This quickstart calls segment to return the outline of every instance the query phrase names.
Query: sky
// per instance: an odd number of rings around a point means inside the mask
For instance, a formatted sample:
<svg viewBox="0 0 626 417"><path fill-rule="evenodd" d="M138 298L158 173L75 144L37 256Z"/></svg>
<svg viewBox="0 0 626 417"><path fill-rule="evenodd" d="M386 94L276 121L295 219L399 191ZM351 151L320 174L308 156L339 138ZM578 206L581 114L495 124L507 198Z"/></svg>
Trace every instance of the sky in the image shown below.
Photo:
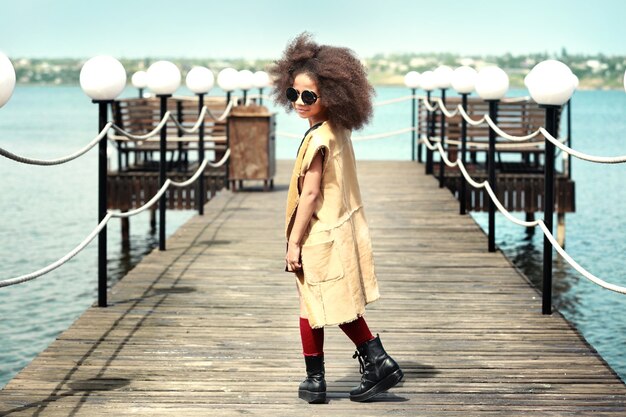
<svg viewBox="0 0 626 417"><path fill-rule="evenodd" d="M363 59L379 53L417 53L450 52L462 55L500 55L508 52L515 55L537 52L560 52L563 47L570 53L626 55L626 0L376 0L178 0L174 1L152 0L0 0L0 50L12 58L55 57L88 58L102 53L120 58L276 58L289 40L306 30L313 33L317 42L352 48Z"/></svg>

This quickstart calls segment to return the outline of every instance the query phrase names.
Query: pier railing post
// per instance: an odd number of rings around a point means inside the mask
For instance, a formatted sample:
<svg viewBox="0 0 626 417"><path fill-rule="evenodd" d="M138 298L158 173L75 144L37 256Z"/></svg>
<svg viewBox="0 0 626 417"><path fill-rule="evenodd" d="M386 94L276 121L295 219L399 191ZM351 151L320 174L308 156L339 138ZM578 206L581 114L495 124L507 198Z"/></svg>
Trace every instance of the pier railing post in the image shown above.
<svg viewBox="0 0 626 417"><path fill-rule="evenodd" d="M224 185L226 189L230 189L230 181L229 177L230 157L224 165L225 169L224 179L225 183ZM229 130L228 115L226 119L225 130L226 139L225 143L226 149L227 151L229 148ZM227 109L231 101L231 91L227 91L226 96L226 107Z"/></svg>
<svg viewBox="0 0 626 417"><path fill-rule="evenodd" d="M416 88L412 88L411 91L412 98L411 103L412 101L411 125L412 129L411 140L411 160L414 161L416 160L416 96L415 98L416 92Z"/></svg>
<svg viewBox="0 0 626 417"><path fill-rule="evenodd" d="M427 110L427 137L429 141L433 139L435 128L435 121L434 112ZM426 158L425 173L428 175L433 173L433 151L426 147ZM432 106L431 99L431 91L427 89L427 99L428 103Z"/></svg>
<svg viewBox="0 0 626 417"><path fill-rule="evenodd" d="M567 146L571 148L572 146L571 120L571 103L572 101L571 98L566 102L567 108ZM572 155L568 153L567 158L567 178L570 179L572 178Z"/></svg>
<svg viewBox="0 0 626 417"><path fill-rule="evenodd" d="M416 118L417 116L416 125L416 141L417 153L417 161L421 163L423 161L422 152L423 147L420 138L420 103L419 99L415 96L416 104Z"/></svg>
<svg viewBox="0 0 626 417"><path fill-rule="evenodd" d="M204 206L206 193L205 190L205 172L202 172L198 179L198 187L197 185L198 193L198 211L199 215L204 215ZM205 157L204 133L205 126L204 119L203 119L200 126L198 136L199 141L198 144L198 148L199 164L203 164ZM204 106L204 93L198 93L198 111L200 115Z"/></svg>
<svg viewBox="0 0 626 417"><path fill-rule="evenodd" d="M440 144L443 153L445 150L445 131L446 117L444 113L444 108L446 101L446 89L442 87L441 92L441 106L440 113L441 117L440 124ZM442 153L439 158L439 188L443 188L445 181L445 167L444 158Z"/></svg>
<svg viewBox="0 0 626 417"><path fill-rule="evenodd" d="M107 213L107 146L108 142L105 137L99 141L98 153L98 223L102 222ZM98 235L98 307L107 307L107 226L105 225ZM93 100L93 102L98 104L99 112L99 125L98 129L100 133L107 123L108 109L108 105L113 101L107 100Z"/></svg>
<svg viewBox="0 0 626 417"><path fill-rule="evenodd" d="M549 232L552 233L553 229L554 199L554 183L555 145L546 139L545 144L545 156L544 167L545 171L544 186L544 222ZM544 234L543 249L543 277L542 300L542 313L548 315L552 313L552 254L553 248L548 238ZM558 137L557 116L560 106L550 105L542 105L546 110L546 129L551 136Z"/></svg>
<svg viewBox="0 0 626 417"><path fill-rule="evenodd" d="M488 181L495 195L497 195L497 189L495 161L495 147L496 133L494 129L490 127L489 132L488 168ZM488 238L488 252L496 252L495 237L496 232L495 217L495 204L491 198L489 199L488 218L489 229ZM498 104L499 100L487 100L489 104L489 116L496 125L497 123Z"/></svg>
<svg viewBox="0 0 626 417"><path fill-rule="evenodd" d="M159 188L165 184L166 178L166 165L167 161L166 157L167 145L167 122L160 131L160 150L159 173ZM166 211L167 193L164 193L159 200L159 250L163 251L166 250ZM172 95L167 94L158 96L160 99L160 119L162 120L167 111L167 103L168 99Z"/></svg>
<svg viewBox="0 0 626 417"><path fill-rule="evenodd" d="M462 116L461 121L461 161L466 168L466 150L467 128L467 124L466 120ZM462 215L466 214L467 185L465 180L461 175L460 193L459 197L460 201L460 214ZM462 102L461 103L463 110L467 111L468 97L468 93L461 93Z"/></svg>

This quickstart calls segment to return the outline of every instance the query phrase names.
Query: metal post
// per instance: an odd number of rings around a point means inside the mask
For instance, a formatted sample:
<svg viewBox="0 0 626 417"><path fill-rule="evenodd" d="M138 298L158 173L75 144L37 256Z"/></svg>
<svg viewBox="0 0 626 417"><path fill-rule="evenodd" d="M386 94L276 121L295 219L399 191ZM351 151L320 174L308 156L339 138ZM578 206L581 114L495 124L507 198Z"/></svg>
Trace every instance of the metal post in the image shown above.
<svg viewBox="0 0 626 417"><path fill-rule="evenodd" d="M466 168L466 150L467 128L467 124L466 120L462 116L461 121L461 161ZM461 175L460 194L460 215L466 215L467 184L466 181ZM461 94L462 100L462 107L466 112L467 110L468 94L463 93Z"/></svg>
<svg viewBox="0 0 626 417"><path fill-rule="evenodd" d="M495 145L496 133L490 126L489 133L488 169L488 181L493 191L497 196L497 189L495 163ZM495 219L495 204L491 198L489 200L489 212L488 221L489 225L488 244L488 252L496 252L495 237L496 230ZM489 115L493 122L497 124L498 100L488 100L489 106Z"/></svg>
<svg viewBox="0 0 626 417"><path fill-rule="evenodd" d="M411 160L414 161L416 160L416 129L416 100L415 96L416 92L416 88L412 88L412 109L411 124L412 128L411 143Z"/></svg>
<svg viewBox="0 0 626 417"><path fill-rule="evenodd" d="M420 104L419 99L415 98L416 102L416 106L417 124L416 128L417 136L417 161L421 163L422 161L422 144L420 140L420 134L419 136L420 128Z"/></svg>
<svg viewBox="0 0 626 417"><path fill-rule="evenodd" d="M430 141L434 135L435 121L434 112L430 111L427 111L427 137ZM433 173L433 151L426 147L426 159L425 172L427 175ZM427 100L430 106L432 104L430 99L431 97L431 91L427 91Z"/></svg>
<svg viewBox="0 0 626 417"><path fill-rule="evenodd" d="M567 103L567 146L571 148L572 146L571 122L571 103L572 99L570 98ZM568 153L567 159L568 163L567 178L570 179L572 178L572 155Z"/></svg>
<svg viewBox="0 0 626 417"><path fill-rule="evenodd" d="M107 146L108 140L104 138L99 142L98 163L98 223L102 222L107 213ZM107 228L105 225L98 235L98 307L107 307ZM94 100L93 102L98 104L99 110L99 132L103 130L107 122L108 108L109 101Z"/></svg>
<svg viewBox="0 0 626 417"><path fill-rule="evenodd" d="M139 98L142 99L144 98L144 88L139 88L138 91Z"/></svg>
<svg viewBox="0 0 626 417"><path fill-rule="evenodd" d="M263 106L263 90L264 90L263 88L259 88L259 105L262 106Z"/></svg>
<svg viewBox="0 0 626 417"><path fill-rule="evenodd" d="M166 209L167 193L164 193L159 200L159 250L163 251L166 250ZM160 151L159 174L159 189L163 186L166 180L166 154L167 146L166 148L167 134L167 122L160 132ZM160 101L160 117L161 121L167 111L167 99L172 95L159 95Z"/></svg>
<svg viewBox="0 0 626 417"><path fill-rule="evenodd" d="M228 159L224 165L225 167L225 177L224 175L225 187L226 189L230 189L229 173L230 159L231 158ZM230 116L229 115L226 119L226 127L225 131L226 135L226 150L229 149L229 120ZM229 104L231 100L231 93L232 92L228 91L226 97L226 106L228 107Z"/></svg>
<svg viewBox="0 0 626 417"><path fill-rule="evenodd" d="M443 106L445 106L446 96L446 89L441 88L441 99L442 107L440 110L441 117L440 124L440 144L443 153L445 150L445 129L446 117L444 113ZM445 167L444 158L443 154L440 154L439 163L439 188L443 188L445 180L444 176L445 172Z"/></svg>
<svg viewBox="0 0 626 417"><path fill-rule="evenodd" d="M243 103L242 103L244 106L247 105L247 90L242 90L243 92Z"/></svg>
<svg viewBox="0 0 626 417"><path fill-rule="evenodd" d="M199 215L204 215L204 205L206 192L205 191L205 182L204 173L203 171L199 178L198 185L198 211ZM203 163L205 158L204 149L204 133L205 124L203 119L200 126L199 131L199 141L198 145L199 159L199 164ZM200 93L198 96L198 111L200 114L204 106L204 93Z"/></svg>
<svg viewBox="0 0 626 417"><path fill-rule="evenodd" d="M183 163L183 142L179 140L177 144L178 156L177 171L182 173ZM177 113L177 119L182 126L183 122L183 104L181 100L176 101ZM177 134L178 138L180 138L184 135L184 131L179 128ZM172 156L172 161L174 158Z"/></svg>
<svg viewBox="0 0 626 417"><path fill-rule="evenodd" d="M545 168L544 191L544 222L549 232L552 233L553 227L554 197L554 172L555 146L552 142L545 140ZM552 313L552 245L548 239L544 234L543 251L543 279L542 302L542 313L548 315ZM557 114L559 106L548 105L543 107L546 109L546 129L553 137L557 137Z"/></svg>

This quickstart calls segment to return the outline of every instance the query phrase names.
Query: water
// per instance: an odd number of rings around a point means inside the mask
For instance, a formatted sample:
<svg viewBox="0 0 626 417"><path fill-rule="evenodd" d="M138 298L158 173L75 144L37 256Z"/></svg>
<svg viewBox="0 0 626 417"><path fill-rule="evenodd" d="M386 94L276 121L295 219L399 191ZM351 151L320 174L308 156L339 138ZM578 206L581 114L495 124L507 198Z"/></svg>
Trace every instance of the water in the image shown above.
<svg viewBox="0 0 626 417"><path fill-rule="evenodd" d="M0 208L0 256L3 260L0 280L30 272L46 265L68 252L94 228L97 215L97 195L96 150L92 151L77 160L57 167L38 167L22 165L5 159L0 160L1 189ZM50 343L97 299L97 245L93 243L72 261L51 273L34 281L0 290L0 388ZM29 87L19 86L10 102L0 110L0 146L19 154L37 158L52 158L66 154L81 147L95 136L97 125L97 110L78 87ZM626 199L626 189L620 185L626 173L626 165L601 165L575 160L573 167L577 196L577 213L567 215L567 251L581 264L597 275L617 284L626 285L626 278L621 271L624 261L620 255L626 252L626 242L622 239L626 228L620 215ZM557 258L554 264L556 306L582 333L622 378L626 378L626 356L622 353L626 338L626 296L612 293L590 283ZM620 142L626 133L626 94L618 91L582 91L576 93L573 103L574 148L591 154L610 155L626 154L626 144ZM149 228L148 213L131 218L131 248L129 254L121 251L119 221L109 223L108 268L111 285L157 244L157 237ZM497 215L497 245L533 280L541 279L542 241L540 233L527 240L524 229ZM358 159L410 159L409 133L397 137L355 143L355 152ZM410 120L410 102L404 102L376 108L374 120L367 129L354 135L379 133L408 127ZM278 131L300 134L307 130L306 122L278 110ZM292 159L300 141L278 137L277 142L277 158ZM194 213L190 211L168 211L168 236ZM405 88L377 88L377 101L407 95ZM472 215L485 228L486 214ZM524 95L523 91L513 91L510 95Z"/></svg>

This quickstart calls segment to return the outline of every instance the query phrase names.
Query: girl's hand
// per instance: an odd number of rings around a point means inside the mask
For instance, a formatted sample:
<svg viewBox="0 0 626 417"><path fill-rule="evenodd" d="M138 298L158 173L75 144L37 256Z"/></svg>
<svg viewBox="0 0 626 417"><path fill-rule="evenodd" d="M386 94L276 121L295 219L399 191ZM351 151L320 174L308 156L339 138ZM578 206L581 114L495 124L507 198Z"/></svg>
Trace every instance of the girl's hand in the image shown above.
<svg viewBox="0 0 626 417"><path fill-rule="evenodd" d="M287 270L290 272L294 272L300 270L302 267L300 258L301 256L301 249L300 245L294 242L288 241L287 253L285 259L287 266Z"/></svg>

